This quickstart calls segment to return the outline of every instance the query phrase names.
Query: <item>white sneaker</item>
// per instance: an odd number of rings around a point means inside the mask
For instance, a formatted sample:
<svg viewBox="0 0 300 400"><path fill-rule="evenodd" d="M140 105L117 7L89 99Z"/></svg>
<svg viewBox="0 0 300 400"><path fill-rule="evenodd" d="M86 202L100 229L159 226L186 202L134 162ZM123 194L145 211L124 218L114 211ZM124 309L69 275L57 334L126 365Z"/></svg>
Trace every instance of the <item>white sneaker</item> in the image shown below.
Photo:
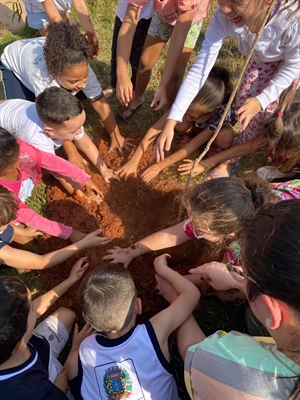
<svg viewBox="0 0 300 400"><path fill-rule="evenodd" d="M283 173L279 171L276 167L270 166L266 166L258 169L256 172L259 178L264 179L271 181L282 178L290 178L295 176L295 173Z"/></svg>

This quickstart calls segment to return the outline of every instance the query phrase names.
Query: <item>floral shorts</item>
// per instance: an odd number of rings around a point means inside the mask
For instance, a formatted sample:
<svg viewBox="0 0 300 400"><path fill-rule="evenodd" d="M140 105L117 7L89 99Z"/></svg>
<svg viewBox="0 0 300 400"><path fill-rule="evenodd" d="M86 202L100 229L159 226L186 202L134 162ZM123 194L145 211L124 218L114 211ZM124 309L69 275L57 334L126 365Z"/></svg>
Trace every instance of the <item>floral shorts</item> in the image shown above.
<svg viewBox="0 0 300 400"><path fill-rule="evenodd" d="M174 25L170 25L165 22L154 12L148 31L149 35L162 41L167 42L170 38L174 29ZM199 21L191 26L189 30L183 47L193 49L195 46L201 30L202 25L202 21Z"/></svg>

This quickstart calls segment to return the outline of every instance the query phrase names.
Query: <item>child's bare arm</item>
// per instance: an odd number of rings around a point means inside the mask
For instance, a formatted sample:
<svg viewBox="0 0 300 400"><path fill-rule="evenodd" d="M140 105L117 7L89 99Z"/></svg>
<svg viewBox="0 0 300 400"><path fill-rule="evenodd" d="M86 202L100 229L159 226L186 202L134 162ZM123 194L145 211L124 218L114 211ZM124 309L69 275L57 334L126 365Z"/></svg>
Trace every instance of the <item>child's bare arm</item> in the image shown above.
<svg viewBox="0 0 300 400"><path fill-rule="evenodd" d="M84 339L93 334L97 332L92 328L90 324L86 323L83 328L79 331L79 328L77 324L75 324L74 332L71 349L67 359L65 363L65 366L67 370L68 378L70 380L74 378L78 375L78 354L80 345Z"/></svg>
<svg viewBox="0 0 300 400"><path fill-rule="evenodd" d="M113 170L109 169L106 165L98 150L95 145L91 140L85 132L83 136L83 137L77 141L78 148L82 151L83 151L86 156L95 166L98 169L106 183L110 183L110 179L118 179Z"/></svg>
<svg viewBox="0 0 300 400"><path fill-rule="evenodd" d="M135 243L127 248L122 248L115 246L114 248L107 251L110 254L103 257L104 260L111 260L111 263L123 263L126 268L133 259L151 251L161 250L161 249L173 247L181 244L191 239L184 232L183 228L184 222L180 222L180 223L171 227L154 233Z"/></svg>
<svg viewBox="0 0 300 400"><path fill-rule="evenodd" d="M137 172L137 168L140 161L142 157L145 153L150 144L156 139L163 127L167 118L168 112L166 112L146 133L137 148L131 159L124 165L117 170L116 174L126 181L129 175L133 174L136 178Z"/></svg>
<svg viewBox="0 0 300 400"><path fill-rule="evenodd" d="M81 23L84 29L88 39L88 41L92 49L93 55L98 55L99 51L98 40L91 21L89 12L86 4L84 0L73 0L72 3Z"/></svg>
<svg viewBox="0 0 300 400"><path fill-rule="evenodd" d="M89 265L86 261L88 257L83 257L75 263L72 269L68 278L63 281L58 285L46 293L33 300L33 305L37 318L44 314L51 305L53 305L56 300L60 297L74 284L80 279Z"/></svg>
<svg viewBox="0 0 300 400"><path fill-rule="evenodd" d="M167 357L168 352L168 338L171 332L178 328L190 316L197 304L200 298L200 293L193 283L192 283L186 279L177 272L169 268L167 264L167 259L168 255L164 253L164 255L157 257L154 262L154 266L157 274L173 286L174 290L178 293L178 297L170 304L170 306L156 315L150 320L155 331L162 350Z"/></svg>
<svg viewBox="0 0 300 400"><path fill-rule="evenodd" d="M242 156L250 153L258 149L261 145L261 137L259 136L254 139L248 141L244 143L233 146L228 149L224 150L217 154L211 157L201 161L197 167L193 176L195 176L201 173L206 169L212 167L221 163L229 160L233 158ZM189 173L192 167L193 161L189 160L183 160L187 163L179 166L177 170L181 172L181 175L185 175Z"/></svg>
<svg viewBox="0 0 300 400"><path fill-rule="evenodd" d="M131 139L126 139L121 135L113 113L107 100L104 95L102 98L94 102L91 102L91 104L94 109L100 117L103 122L105 128L111 138L111 143L109 151L115 149L120 151L121 153L123 149L128 149L134 146L130 143Z"/></svg>
<svg viewBox="0 0 300 400"><path fill-rule="evenodd" d="M186 352L189 347L204 340L206 337L201 328L200 328L193 315L189 315L191 316L177 329L176 334L176 340L178 349L181 357L184 362Z"/></svg>
<svg viewBox="0 0 300 400"><path fill-rule="evenodd" d="M159 172L177 162L183 159L194 152L198 148L207 141L209 140L213 133L208 129L206 129L200 133L189 142L183 147L162 161L151 166L142 174L142 179L146 182L148 182L156 176Z"/></svg>
<svg viewBox="0 0 300 400"><path fill-rule="evenodd" d="M121 103L125 106L128 106L132 98L133 90L133 86L131 81L128 75L128 65L129 59L131 52L133 40L138 22L139 17L141 10L141 8L129 4L127 8L126 13L119 32L117 43L117 68L116 73L117 77L116 96Z"/></svg>
<svg viewBox="0 0 300 400"><path fill-rule="evenodd" d="M45 1L40 4L42 4L47 15L51 23L52 22L61 22L62 20L62 18L55 5L53 1L54 0L45 0Z"/></svg>

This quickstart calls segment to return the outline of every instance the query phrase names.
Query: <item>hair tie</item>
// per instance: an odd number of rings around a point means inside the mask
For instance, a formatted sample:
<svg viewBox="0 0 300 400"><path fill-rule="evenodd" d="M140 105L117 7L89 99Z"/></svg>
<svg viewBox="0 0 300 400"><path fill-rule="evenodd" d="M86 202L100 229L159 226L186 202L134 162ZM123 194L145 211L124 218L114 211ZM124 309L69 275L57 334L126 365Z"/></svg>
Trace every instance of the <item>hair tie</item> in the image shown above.
<svg viewBox="0 0 300 400"><path fill-rule="evenodd" d="M284 116L284 112L283 111L279 111L278 114L279 117L283 117Z"/></svg>
<svg viewBox="0 0 300 400"><path fill-rule="evenodd" d="M254 204L257 199L257 192L255 188L252 188L251 191L252 201Z"/></svg>

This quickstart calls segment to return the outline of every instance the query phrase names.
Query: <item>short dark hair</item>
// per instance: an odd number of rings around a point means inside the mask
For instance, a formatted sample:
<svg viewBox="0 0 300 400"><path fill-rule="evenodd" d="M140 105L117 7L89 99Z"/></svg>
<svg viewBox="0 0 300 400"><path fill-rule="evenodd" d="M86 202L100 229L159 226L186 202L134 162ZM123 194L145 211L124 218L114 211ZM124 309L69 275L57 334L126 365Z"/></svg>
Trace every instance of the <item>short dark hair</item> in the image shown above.
<svg viewBox="0 0 300 400"><path fill-rule="evenodd" d="M30 304L28 300L28 292L26 286L18 277L0 276L0 364L2 364L10 358L15 347L27 331L27 321L30 308Z"/></svg>
<svg viewBox="0 0 300 400"><path fill-rule="evenodd" d="M82 309L88 322L99 332L104 332L119 331L126 327L130 322L133 316L137 292L133 280L129 271L121 264L110 264L95 269L90 274L86 276L79 290L79 297Z"/></svg>
<svg viewBox="0 0 300 400"><path fill-rule="evenodd" d="M19 145L15 137L9 132L5 129L1 127L0 128L0 175L4 175L2 173L14 163L19 155L20 150Z"/></svg>
<svg viewBox="0 0 300 400"><path fill-rule="evenodd" d="M12 221L16 219L17 212L18 206L18 200L8 189L1 185L0 186L0 226L3 226L8 224Z"/></svg>
<svg viewBox="0 0 300 400"><path fill-rule="evenodd" d="M51 87L47 88L37 96L36 101L36 107L37 113L40 118L44 123L61 124L65 121L67 121L81 114L83 110L83 106L77 98L70 93L64 89L57 87Z"/></svg>

